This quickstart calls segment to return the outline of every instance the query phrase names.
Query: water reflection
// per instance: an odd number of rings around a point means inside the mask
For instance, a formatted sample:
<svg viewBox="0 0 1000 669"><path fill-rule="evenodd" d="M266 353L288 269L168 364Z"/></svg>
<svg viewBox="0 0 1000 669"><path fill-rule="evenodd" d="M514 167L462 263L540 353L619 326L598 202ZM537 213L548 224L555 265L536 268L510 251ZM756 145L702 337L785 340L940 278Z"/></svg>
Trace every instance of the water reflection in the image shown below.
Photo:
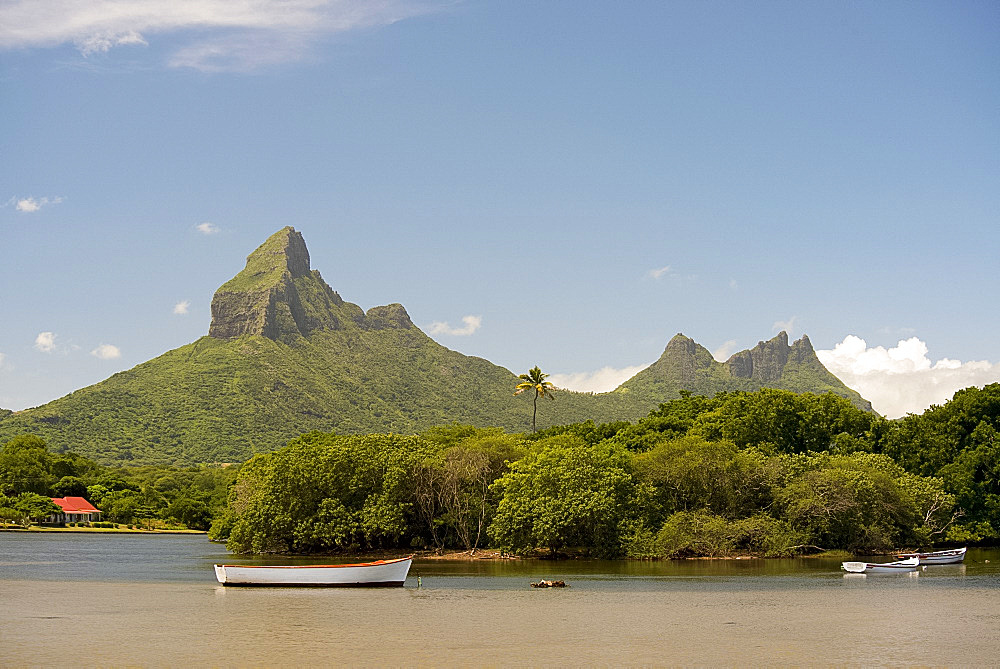
<svg viewBox="0 0 1000 669"><path fill-rule="evenodd" d="M424 587L493 589L520 588L542 579L568 581L572 586L600 590L680 587L716 584L744 588L765 583L772 588L798 587L803 583L843 582L842 558L814 558L786 559L690 560L654 561L565 560L561 561L476 559L472 560L415 559L406 586L414 587L419 576ZM131 582L215 582L212 564L330 564L359 561L351 558L276 556L236 556L228 553L222 545L207 542L203 536L0 533L0 579L127 581ZM941 582L968 577L1000 576L1000 550L970 548L964 564L932 565L919 574L930 580ZM884 556L858 556L859 560L886 561Z"/></svg>
<svg viewBox="0 0 1000 669"><path fill-rule="evenodd" d="M604 561L417 560L405 588L384 590L269 588L224 588L215 581L212 563L242 561L200 537L50 537L0 533L0 636L0 665L328 665L563 665L770 664L901 665L992 664L1000 654L1000 617L996 605L1000 591L1000 551L969 550L966 564L934 566L906 575L845 575L837 559L640 562ZM567 581L568 589L531 589L528 584L541 578ZM910 617L900 626L900 612L920 610L943 615ZM288 564L329 563L329 559L284 558ZM56 644L38 643L45 638L61 640Z"/></svg>

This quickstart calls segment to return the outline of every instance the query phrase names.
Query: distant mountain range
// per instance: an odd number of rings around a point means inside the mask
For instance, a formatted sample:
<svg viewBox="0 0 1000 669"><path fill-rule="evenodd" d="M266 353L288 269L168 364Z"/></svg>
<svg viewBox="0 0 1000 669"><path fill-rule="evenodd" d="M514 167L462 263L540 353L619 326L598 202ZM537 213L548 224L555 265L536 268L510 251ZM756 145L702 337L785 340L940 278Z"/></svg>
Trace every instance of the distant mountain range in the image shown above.
<svg viewBox="0 0 1000 669"><path fill-rule="evenodd" d="M301 234L287 226L270 237L247 258L247 267L215 292L208 336L39 407L12 413L0 410L0 442L22 432L43 436L54 450L70 450L108 464L238 462L281 446L289 439L307 431L408 433L453 421L522 431L530 428L530 401L513 395L517 375L482 358L463 355L439 345L414 325L400 303L365 310L341 298L310 265L309 254ZM611 392L596 394L563 391L539 408L538 428L585 420L635 420L684 389L699 394L770 387L802 392L833 392L870 411L871 405L824 368L805 335L790 346L785 332L720 364L707 350L680 333L671 339L659 360Z"/></svg>

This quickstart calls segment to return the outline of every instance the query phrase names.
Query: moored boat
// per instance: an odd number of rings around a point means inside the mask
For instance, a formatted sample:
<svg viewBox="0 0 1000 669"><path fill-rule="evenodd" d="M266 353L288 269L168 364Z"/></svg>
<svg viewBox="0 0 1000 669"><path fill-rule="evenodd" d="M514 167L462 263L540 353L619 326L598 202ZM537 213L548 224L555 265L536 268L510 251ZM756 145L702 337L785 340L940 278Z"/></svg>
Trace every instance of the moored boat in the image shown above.
<svg viewBox="0 0 1000 669"><path fill-rule="evenodd" d="M920 562L918 557L913 557L908 559L887 563L871 563L851 561L842 563L842 570L851 573L904 573L917 571L920 567Z"/></svg>
<svg viewBox="0 0 1000 669"><path fill-rule="evenodd" d="M366 563L335 565L279 566L234 565L215 564L216 579L225 586L300 586L323 587L399 587L403 586L412 561L411 557L389 560L380 560Z"/></svg>
<svg viewBox="0 0 1000 669"><path fill-rule="evenodd" d="M923 553L905 553L896 555L900 559L908 559L913 557L917 557L921 565L950 564L963 562L967 548L964 547L959 549L954 549Z"/></svg>

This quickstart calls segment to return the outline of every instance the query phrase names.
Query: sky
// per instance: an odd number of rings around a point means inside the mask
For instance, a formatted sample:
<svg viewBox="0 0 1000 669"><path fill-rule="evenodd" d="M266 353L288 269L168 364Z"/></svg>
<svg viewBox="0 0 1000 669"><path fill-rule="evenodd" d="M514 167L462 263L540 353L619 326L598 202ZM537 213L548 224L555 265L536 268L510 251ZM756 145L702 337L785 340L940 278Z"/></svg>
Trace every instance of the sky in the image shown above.
<svg viewBox="0 0 1000 669"><path fill-rule="evenodd" d="M825 365L890 418L945 402L958 388L1000 381L1000 272L1000 4L993 2L492 2L449 0L0 0L0 407L18 410L44 403L207 335L213 291L243 268L246 255L280 227L292 225L304 235L314 266L343 298L366 308L400 301L418 326L448 348L482 357L520 374L537 363L561 388L606 391L656 360L674 333L691 336L721 360L785 329L793 340L807 333Z"/></svg>

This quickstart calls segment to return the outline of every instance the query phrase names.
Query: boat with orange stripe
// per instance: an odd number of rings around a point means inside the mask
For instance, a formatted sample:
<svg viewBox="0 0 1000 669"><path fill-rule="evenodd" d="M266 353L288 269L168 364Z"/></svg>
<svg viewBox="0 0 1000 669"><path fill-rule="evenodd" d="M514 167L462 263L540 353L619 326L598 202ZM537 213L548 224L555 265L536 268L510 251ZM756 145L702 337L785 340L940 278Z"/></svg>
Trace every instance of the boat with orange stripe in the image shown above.
<svg viewBox="0 0 1000 669"><path fill-rule="evenodd" d="M286 566L229 565L219 564L214 565L217 580L225 586L295 586L318 587L403 587L413 556L403 558L353 564Z"/></svg>

